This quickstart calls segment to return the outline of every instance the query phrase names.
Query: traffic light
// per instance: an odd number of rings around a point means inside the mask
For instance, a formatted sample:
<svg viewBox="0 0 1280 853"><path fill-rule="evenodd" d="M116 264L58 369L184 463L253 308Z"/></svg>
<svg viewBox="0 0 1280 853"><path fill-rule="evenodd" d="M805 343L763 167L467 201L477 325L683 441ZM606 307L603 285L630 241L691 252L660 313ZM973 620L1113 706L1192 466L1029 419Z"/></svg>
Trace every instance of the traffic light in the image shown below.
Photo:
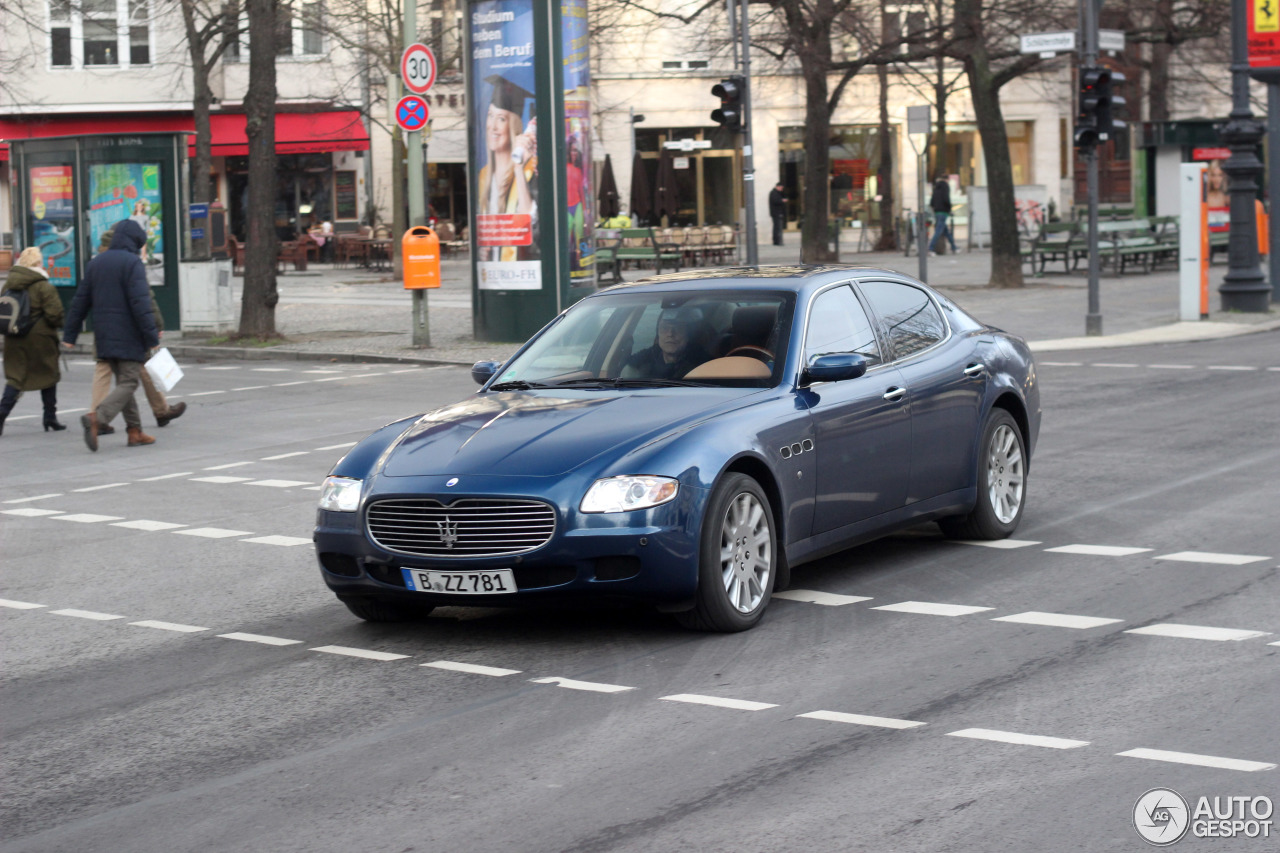
<svg viewBox="0 0 1280 853"><path fill-rule="evenodd" d="M1119 123L1114 118L1114 109L1125 104L1124 98L1113 93L1114 84L1124 83L1124 75L1104 67L1083 67L1079 73L1079 98L1075 131L1075 144L1077 148L1088 149L1108 140Z"/></svg>
<svg viewBox="0 0 1280 853"><path fill-rule="evenodd" d="M735 76L722 80L712 88L711 93L720 99L721 107L711 112L711 119L728 130L736 132L741 130L743 122L743 106L742 101L745 90L745 81L743 77Z"/></svg>

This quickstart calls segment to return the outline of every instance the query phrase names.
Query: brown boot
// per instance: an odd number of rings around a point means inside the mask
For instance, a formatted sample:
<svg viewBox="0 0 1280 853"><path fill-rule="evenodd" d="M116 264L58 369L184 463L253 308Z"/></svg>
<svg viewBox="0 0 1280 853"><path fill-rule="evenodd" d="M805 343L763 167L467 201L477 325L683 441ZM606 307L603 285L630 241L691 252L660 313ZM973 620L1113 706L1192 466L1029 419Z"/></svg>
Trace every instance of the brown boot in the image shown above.
<svg viewBox="0 0 1280 853"><path fill-rule="evenodd" d="M149 445L155 443L155 438L142 432L141 427L127 427L127 446L131 447Z"/></svg>
<svg viewBox="0 0 1280 853"><path fill-rule="evenodd" d="M95 411L81 416L81 424L84 431L84 440L88 448L95 453L98 449L98 431L99 425Z"/></svg>

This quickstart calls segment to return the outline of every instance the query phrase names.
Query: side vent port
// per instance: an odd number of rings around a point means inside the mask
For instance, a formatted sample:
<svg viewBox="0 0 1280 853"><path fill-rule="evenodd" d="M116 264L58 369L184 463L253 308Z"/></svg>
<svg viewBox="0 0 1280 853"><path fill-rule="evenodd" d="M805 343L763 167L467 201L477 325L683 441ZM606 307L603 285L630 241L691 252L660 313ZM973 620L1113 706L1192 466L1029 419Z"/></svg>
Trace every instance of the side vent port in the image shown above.
<svg viewBox="0 0 1280 853"><path fill-rule="evenodd" d="M610 556L596 559L595 564L595 576L597 580L623 580L637 576L640 572L641 564L638 557L630 556Z"/></svg>
<svg viewBox="0 0 1280 853"><path fill-rule="evenodd" d="M348 577L358 577L362 574L355 558L349 555L329 552L320 554L319 559L324 569L332 574Z"/></svg>

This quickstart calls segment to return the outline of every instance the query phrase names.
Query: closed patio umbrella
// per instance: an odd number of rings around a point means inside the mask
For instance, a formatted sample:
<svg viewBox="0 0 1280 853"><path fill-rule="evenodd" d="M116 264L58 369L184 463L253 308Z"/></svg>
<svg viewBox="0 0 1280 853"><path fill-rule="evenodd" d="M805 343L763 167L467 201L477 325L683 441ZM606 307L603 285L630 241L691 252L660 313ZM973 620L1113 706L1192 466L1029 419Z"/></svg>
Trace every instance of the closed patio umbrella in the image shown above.
<svg viewBox="0 0 1280 853"><path fill-rule="evenodd" d="M598 215L601 219L608 219L617 215L619 211L619 196L610 156L607 153L601 173L600 186L597 198L599 204Z"/></svg>
<svg viewBox="0 0 1280 853"><path fill-rule="evenodd" d="M632 220L634 224L639 225L641 220L650 220L653 215L653 198L642 156L637 151L633 162L630 195Z"/></svg>
<svg viewBox="0 0 1280 853"><path fill-rule="evenodd" d="M679 196L673 157L670 149L664 147L660 155L653 203L655 219L665 215L673 218L679 210Z"/></svg>

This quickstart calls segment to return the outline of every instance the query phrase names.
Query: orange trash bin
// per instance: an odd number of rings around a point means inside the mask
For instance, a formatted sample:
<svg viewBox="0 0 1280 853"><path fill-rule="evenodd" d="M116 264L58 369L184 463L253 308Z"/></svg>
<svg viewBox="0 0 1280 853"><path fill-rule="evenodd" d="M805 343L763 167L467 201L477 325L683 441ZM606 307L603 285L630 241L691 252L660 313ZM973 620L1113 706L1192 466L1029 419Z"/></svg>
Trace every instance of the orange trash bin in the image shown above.
<svg viewBox="0 0 1280 853"><path fill-rule="evenodd" d="M434 230L425 226L415 226L406 231L402 238L402 249L404 289L440 288L441 284L439 239Z"/></svg>

